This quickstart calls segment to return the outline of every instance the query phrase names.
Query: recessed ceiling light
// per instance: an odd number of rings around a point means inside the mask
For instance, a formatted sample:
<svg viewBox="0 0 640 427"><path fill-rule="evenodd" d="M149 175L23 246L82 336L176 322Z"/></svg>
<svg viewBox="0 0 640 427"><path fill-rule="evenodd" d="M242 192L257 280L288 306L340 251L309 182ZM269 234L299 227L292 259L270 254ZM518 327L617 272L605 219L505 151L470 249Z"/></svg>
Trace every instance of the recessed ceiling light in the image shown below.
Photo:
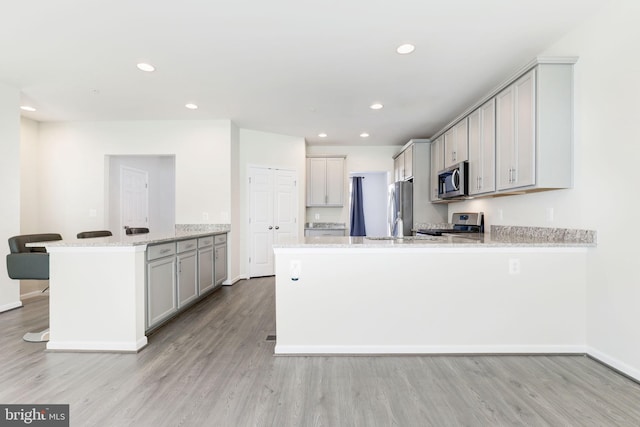
<svg viewBox="0 0 640 427"><path fill-rule="evenodd" d="M155 71L155 67L153 65L146 63L138 63L137 66L137 68L143 71L147 72L151 72Z"/></svg>
<svg viewBox="0 0 640 427"><path fill-rule="evenodd" d="M402 44L404 45L400 45L396 50L398 54L407 54L411 53L415 50L415 46L411 44Z"/></svg>
<svg viewBox="0 0 640 427"><path fill-rule="evenodd" d="M369 137L370 135L368 133L364 132L360 134L360 137L365 138Z"/></svg>
<svg viewBox="0 0 640 427"><path fill-rule="evenodd" d="M380 103L375 103L371 105L370 104L370 108L374 110L378 110L383 108L383 105Z"/></svg>
<svg viewBox="0 0 640 427"><path fill-rule="evenodd" d="M326 138L328 135L325 133L320 133L317 135L321 138Z"/></svg>
<svg viewBox="0 0 640 427"><path fill-rule="evenodd" d="M184 106L187 108L193 110L198 109L198 105L192 103L188 103Z"/></svg>
<svg viewBox="0 0 640 427"><path fill-rule="evenodd" d="M30 106L24 105L25 106L20 106L20 109L24 110L22 111L35 112L36 110L35 108Z"/></svg>

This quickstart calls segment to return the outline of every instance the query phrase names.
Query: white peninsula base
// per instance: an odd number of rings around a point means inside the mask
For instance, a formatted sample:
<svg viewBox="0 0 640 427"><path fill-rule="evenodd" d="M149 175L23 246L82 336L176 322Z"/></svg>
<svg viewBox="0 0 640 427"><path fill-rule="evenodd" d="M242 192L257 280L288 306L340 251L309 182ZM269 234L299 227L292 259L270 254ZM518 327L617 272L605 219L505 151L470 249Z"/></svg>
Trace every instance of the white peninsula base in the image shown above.
<svg viewBox="0 0 640 427"><path fill-rule="evenodd" d="M355 246L326 248L309 246L276 247L276 319L277 335L276 354L403 354L534 353L586 353L586 248L474 248L412 247L368 248Z"/></svg>

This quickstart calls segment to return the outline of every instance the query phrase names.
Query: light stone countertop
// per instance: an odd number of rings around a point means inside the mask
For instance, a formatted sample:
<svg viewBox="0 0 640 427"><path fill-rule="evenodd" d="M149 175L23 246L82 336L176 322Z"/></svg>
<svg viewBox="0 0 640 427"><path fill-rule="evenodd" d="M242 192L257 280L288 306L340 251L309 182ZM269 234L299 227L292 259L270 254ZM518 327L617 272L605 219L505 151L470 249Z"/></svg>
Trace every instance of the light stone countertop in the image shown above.
<svg viewBox="0 0 640 427"><path fill-rule="evenodd" d="M43 246L52 248L59 247L124 247L165 243L173 241L227 233L231 230L222 228L218 229L203 229L198 230L190 229L178 229L173 233L153 233L119 236L104 237L80 239L65 239L57 241L37 242L25 244L29 247L39 247Z"/></svg>
<svg viewBox="0 0 640 427"><path fill-rule="evenodd" d="M440 236L418 236L399 238L353 237L339 237L329 236L307 237L274 245L274 248L397 248L506 248L510 247L531 248L585 248L596 247L596 236L595 231L546 228L536 227L512 227L492 226L491 233L477 234L447 234Z"/></svg>

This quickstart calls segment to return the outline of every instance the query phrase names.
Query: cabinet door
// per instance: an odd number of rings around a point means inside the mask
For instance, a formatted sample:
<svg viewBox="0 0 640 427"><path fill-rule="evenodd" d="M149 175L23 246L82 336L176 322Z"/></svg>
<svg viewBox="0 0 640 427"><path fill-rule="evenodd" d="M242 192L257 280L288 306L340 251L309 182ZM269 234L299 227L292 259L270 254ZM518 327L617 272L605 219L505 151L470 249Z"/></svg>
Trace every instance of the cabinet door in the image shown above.
<svg viewBox="0 0 640 427"><path fill-rule="evenodd" d="M515 136L515 140L516 148L514 153L515 161L512 186L517 187L527 186L535 184L535 72L533 70L514 83L515 93L514 92L516 110L515 115L516 119Z"/></svg>
<svg viewBox="0 0 640 427"><path fill-rule="evenodd" d="M444 134L445 154L445 167L451 166L460 162L468 160L468 130L467 117L459 122Z"/></svg>
<svg viewBox="0 0 640 427"><path fill-rule="evenodd" d="M177 259L178 267L178 273L177 277L178 285L178 306L179 308L187 304L198 297L197 265L197 251L191 251L178 255Z"/></svg>
<svg viewBox="0 0 640 427"><path fill-rule="evenodd" d="M394 160L394 180L395 182L402 181L404 178L404 153L400 153Z"/></svg>
<svg viewBox="0 0 640 427"><path fill-rule="evenodd" d="M326 191L327 169L326 159L322 158L307 158L307 206L324 206L326 203Z"/></svg>
<svg viewBox="0 0 640 427"><path fill-rule="evenodd" d="M198 254L198 266L199 294L201 295L205 293L214 286L214 270L213 245L205 248L199 249Z"/></svg>
<svg viewBox="0 0 640 427"><path fill-rule="evenodd" d="M406 180L413 178L413 145L410 145L403 153L403 179Z"/></svg>
<svg viewBox="0 0 640 427"><path fill-rule="evenodd" d="M496 96L496 169L497 189L500 190L512 188L514 163L513 154L515 146L515 122L514 99L514 87L510 86Z"/></svg>
<svg viewBox="0 0 640 427"><path fill-rule="evenodd" d="M535 76L533 69L498 95L496 99L496 135L497 153L496 157L497 167L497 186L498 190L534 185L535 181Z"/></svg>
<svg viewBox="0 0 640 427"><path fill-rule="evenodd" d="M344 158L326 158L326 187L327 191L325 204L328 206L343 206L344 180Z"/></svg>
<svg viewBox="0 0 640 427"><path fill-rule="evenodd" d="M215 282L216 286L221 284L227 277L227 248L226 243L222 245L215 245Z"/></svg>
<svg viewBox="0 0 640 427"><path fill-rule="evenodd" d="M469 194L480 194L495 191L495 102L493 98L475 111L468 117L469 175Z"/></svg>
<svg viewBox="0 0 640 427"><path fill-rule="evenodd" d="M441 136L431 143L431 165L430 188L430 197L431 201L435 201L440 200L438 194L438 174L444 167L444 136Z"/></svg>
<svg viewBox="0 0 640 427"><path fill-rule="evenodd" d="M176 267L175 257L171 257L163 258L148 262L147 267L147 328L151 328L172 314L177 310L177 301L175 293Z"/></svg>

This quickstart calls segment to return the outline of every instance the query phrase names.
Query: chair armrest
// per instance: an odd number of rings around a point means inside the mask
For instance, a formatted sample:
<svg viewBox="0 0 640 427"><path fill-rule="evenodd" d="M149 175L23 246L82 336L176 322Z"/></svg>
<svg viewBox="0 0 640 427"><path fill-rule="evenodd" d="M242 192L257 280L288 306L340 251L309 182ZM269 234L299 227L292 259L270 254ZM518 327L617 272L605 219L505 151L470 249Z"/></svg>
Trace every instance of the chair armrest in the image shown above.
<svg viewBox="0 0 640 427"><path fill-rule="evenodd" d="M49 253L15 253L6 255L7 269L10 279L39 280L49 280Z"/></svg>

